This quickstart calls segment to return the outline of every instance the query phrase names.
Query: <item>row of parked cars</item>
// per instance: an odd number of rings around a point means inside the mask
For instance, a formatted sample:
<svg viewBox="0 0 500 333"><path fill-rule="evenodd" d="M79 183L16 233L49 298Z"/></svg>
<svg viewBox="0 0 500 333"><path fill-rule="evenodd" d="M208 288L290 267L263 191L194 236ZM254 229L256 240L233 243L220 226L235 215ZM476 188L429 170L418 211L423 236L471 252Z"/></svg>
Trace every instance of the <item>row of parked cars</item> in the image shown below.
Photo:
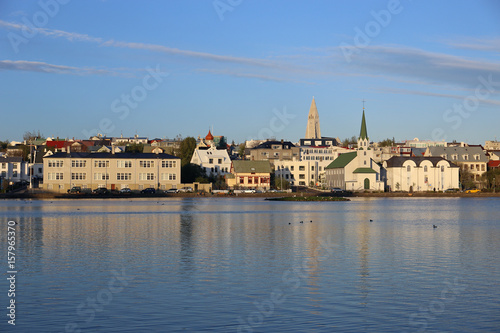
<svg viewBox="0 0 500 333"><path fill-rule="evenodd" d="M104 195L113 193L118 194L131 194L137 192L127 188L123 188L119 190L110 190L106 188L98 188L93 190L87 189L83 189L79 186L75 186L68 190L68 194L87 194ZM178 193L182 192L185 193L189 193L193 192L192 187L184 187L179 189L173 188L168 190L162 191L164 190L158 190L154 188L147 188L140 191L139 193L144 194L171 193Z"/></svg>

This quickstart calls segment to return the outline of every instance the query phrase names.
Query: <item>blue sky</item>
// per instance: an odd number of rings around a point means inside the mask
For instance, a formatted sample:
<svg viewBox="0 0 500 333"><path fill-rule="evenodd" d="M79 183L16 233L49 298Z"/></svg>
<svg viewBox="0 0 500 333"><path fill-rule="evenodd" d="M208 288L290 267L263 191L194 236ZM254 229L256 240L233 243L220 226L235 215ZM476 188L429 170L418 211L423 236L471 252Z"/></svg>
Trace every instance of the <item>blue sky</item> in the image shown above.
<svg viewBox="0 0 500 333"><path fill-rule="evenodd" d="M260 139L270 136L296 141L305 135L308 112L313 95L318 108L322 135L344 138L359 134L363 99L365 103L368 134L375 141L393 137L397 140L413 139L455 140L478 144L500 137L500 3L496 1L293 1L223 0L195 1L57 0L23 1L0 1L0 140L20 140L25 131L39 130L46 136L85 138L98 132L110 136L142 136L168 138L205 135L211 127L215 135L224 135L237 143L250 138Z"/></svg>

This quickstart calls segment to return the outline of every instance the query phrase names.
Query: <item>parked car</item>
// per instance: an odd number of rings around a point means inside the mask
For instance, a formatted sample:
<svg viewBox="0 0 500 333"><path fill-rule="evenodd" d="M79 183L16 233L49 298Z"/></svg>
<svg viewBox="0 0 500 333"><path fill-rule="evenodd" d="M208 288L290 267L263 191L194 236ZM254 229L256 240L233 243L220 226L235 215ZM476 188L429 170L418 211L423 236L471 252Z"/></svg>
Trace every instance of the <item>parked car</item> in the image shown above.
<svg viewBox="0 0 500 333"><path fill-rule="evenodd" d="M119 192L122 194L131 194L132 192L130 188L122 188Z"/></svg>
<svg viewBox="0 0 500 333"><path fill-rule="evenodd" d="M332 187L331 192L337 193L341 193L344 191L340 188L333 188Z"/></svg>
<svg viewBox="0 0 500 333"><path fill-rule="evenodd" d="M193 188L191 187L184 187L182 188L177 191L182 192L188 193L193 192Z"/></svg>
<svg viewBox="0 0 500 333"><path fill-rule="evenodd" d="M92 191L92 194L101 195L110 194L110 191L106 188L97 188Z"/></svg>
<svg viewBox="0 0 500 333"><path fill-rule="evenodd" d="M455 193L459 192L459 189L455 188L451 188L447 189L443 192L448 193Z"/></svg>
<svg viewBox="0 0 500 333"><path fill-rule="evenodd" d="M143 194L155 194L156 192L157 191L153 188L148 188L141 190L140 193Z"/></svg>
<svg viewBox="0 0 500 333"><path fill-rule="evenodd" d="M80 186L73 186L72 188L67 191L70 194L79 194L83 191L82 190Z"/></svg>
<svg viewBox="0 0 500 333"><path fill-rule="evenodd" d="M166 190L165 193L179 193L179 190L175 188L173 188Z"/></svg>
<svg viewBox="0 0 500 333"><path fill-rule="evenodd" d="M482 191L478 189L477 189L469 189L464 192L466 193L477 193Z"/></svg>
<svg viewBox="0 0 500 333"><path fill-rule="evenodd" d="M246 189L245 188L244 193L256 193L256 190L254 189Z"/></svg>

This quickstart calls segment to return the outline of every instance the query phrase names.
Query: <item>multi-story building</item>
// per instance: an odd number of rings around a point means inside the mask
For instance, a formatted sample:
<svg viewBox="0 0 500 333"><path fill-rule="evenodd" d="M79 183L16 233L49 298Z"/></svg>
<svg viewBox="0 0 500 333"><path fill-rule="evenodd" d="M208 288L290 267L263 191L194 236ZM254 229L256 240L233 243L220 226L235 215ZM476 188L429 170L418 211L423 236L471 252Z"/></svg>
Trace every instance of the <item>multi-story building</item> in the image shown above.
<svg viewBox="0 0 500 333"><path fill-rule="evenodd" d="M29 179L29 175L27 171L27 164L23 161L22 157L0 157L0 176L2 184L3 185L5 181L8 184L15 183L19 182L23 180L28 181Z"/></svg>
<svg viewBox="0 0 500 333"><path fill-rule="evenodd" d="M276 161L291 160L294 158L298 159L300 154L300 148L295 146L294 144L289 141L280 140L282 141L267 141L249 150L250 155L250 159L256 161L269 161L272 165Z"/></svg>
<svg viewBox="0 0 500 333"><path fill-rule="evenodd" d="M59 192L65 192L73 186L79 186L83 188L92 189L102 187L110 189L116 189L129 188L133 190L139 190L147 188L164 189L176 188L180 185L181 177L181 171L180 158L168 154L158 153L71 153L61 152L44 157L43 165L44 179L44 189Z"/></svg>
<svg viewBox="0 0 500 333"><path fill-rule="evenodd" d="M341 154L353 151L349 149L335 146L323 147L300 147L300 155L299 159L275 161L274 164L276 177L279 177L290 182L290 185L297 186L325 186L325 170L327 166Z"/></svg>
<svg viewBox="0 0 500 333"><path fill-rule="evenodd" d="M428 147L424 155L426 157L430 156L441 157L457 165L464 170L469 171L472 175L475 186L481 188L482 186L481 177L487 170L488 159L483 150L480 146L463 146L459 147Z"/></svg>

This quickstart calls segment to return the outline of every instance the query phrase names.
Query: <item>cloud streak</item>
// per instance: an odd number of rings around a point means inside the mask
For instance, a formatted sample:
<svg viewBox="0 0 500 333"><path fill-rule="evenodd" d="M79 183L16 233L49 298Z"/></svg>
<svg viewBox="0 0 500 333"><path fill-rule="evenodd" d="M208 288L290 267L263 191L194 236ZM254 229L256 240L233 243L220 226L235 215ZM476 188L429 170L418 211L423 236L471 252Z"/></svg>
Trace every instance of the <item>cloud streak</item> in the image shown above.
<svg viewBox="0 0 500 333"><path fill-rule="evenodd" d="M15 61L9 60L0 60L0 71L4 70L13 71L23 71L30 72L47 73L58 74L81 75L87 75L91 74L98 75L116 75L119 73L113 71L100 69L90 68L83 68L70 66L50 64L45 62L29 61L19 60Z"/></svg>

